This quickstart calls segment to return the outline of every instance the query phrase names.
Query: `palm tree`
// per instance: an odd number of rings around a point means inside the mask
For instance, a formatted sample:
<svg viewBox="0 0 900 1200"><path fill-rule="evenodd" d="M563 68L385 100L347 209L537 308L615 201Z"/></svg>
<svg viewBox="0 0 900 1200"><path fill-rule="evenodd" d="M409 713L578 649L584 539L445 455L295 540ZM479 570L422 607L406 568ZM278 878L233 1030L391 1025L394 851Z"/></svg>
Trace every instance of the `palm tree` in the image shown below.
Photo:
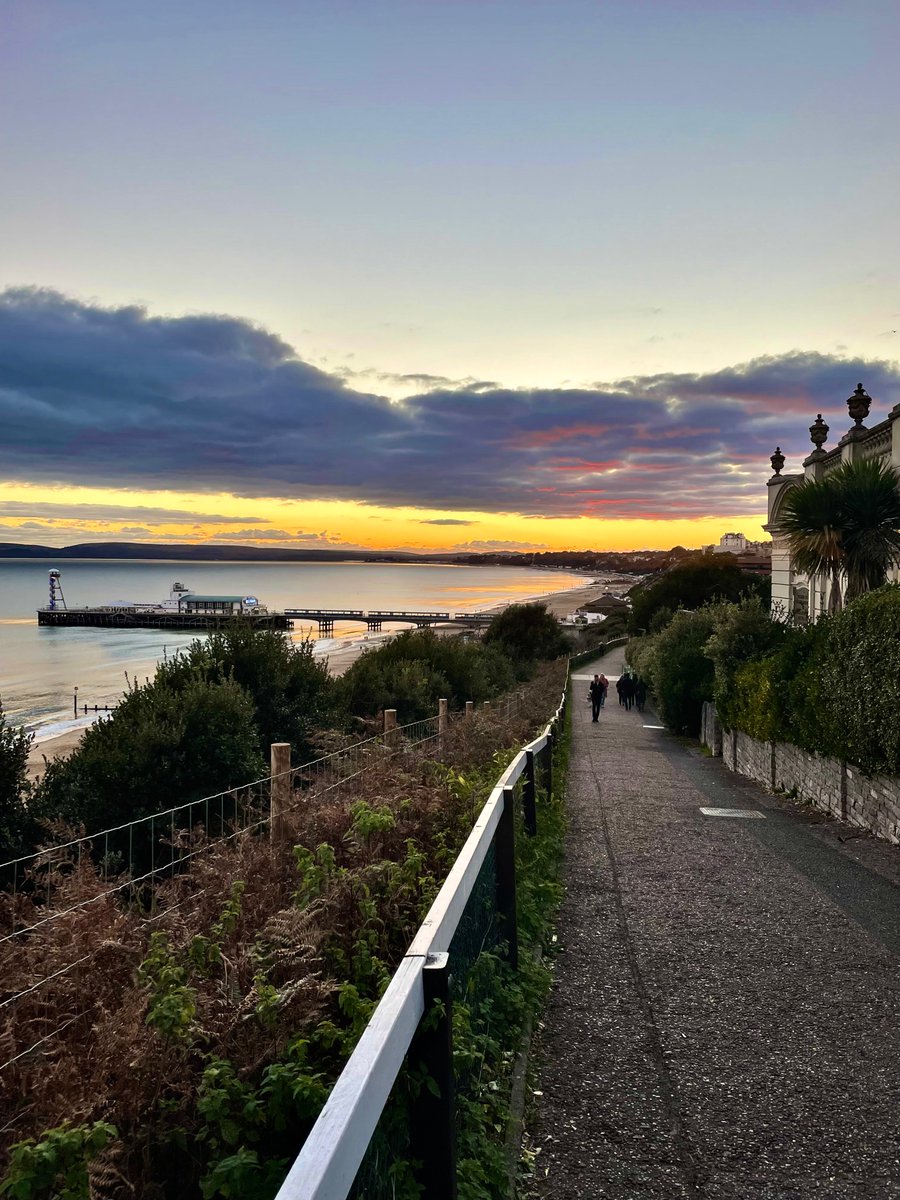
<svg viewBox="0 0 900 1200"><path fill-rule="evenodd" d="M781 512L775 524L774 532L787 539L792 562L798 570L810 578L821 577L831 580L828 609L831 613L841 608L840 576L844 561L844 554L841 533L841 512L838 493L828 478L820 480L805 480L789 490L785 498Z"/></svg>
<svg viewBox="0 0 900 1200"><path fill-rule="evenodd" d="M873 458L845 464L830 477L840 495L841 517L841 537L847 581L846 596L847 601L884 584L889 568L900 561L900 475L895 467L880 459Z"/></svg>
<svg viewBox="0 0 900 1200"><path fill-rule="evenodd" d="M792 559L799 570L811 577L822 576L831 580L828 610L832 612L842 608L841 575L847 574L846 600L850 600L885 583L889 568L900 561L900 475L894 467L879 458L847 462L831 475L821 480L805 480L787 493L781 514L775 524L775 532L787 538Z"/></svg>

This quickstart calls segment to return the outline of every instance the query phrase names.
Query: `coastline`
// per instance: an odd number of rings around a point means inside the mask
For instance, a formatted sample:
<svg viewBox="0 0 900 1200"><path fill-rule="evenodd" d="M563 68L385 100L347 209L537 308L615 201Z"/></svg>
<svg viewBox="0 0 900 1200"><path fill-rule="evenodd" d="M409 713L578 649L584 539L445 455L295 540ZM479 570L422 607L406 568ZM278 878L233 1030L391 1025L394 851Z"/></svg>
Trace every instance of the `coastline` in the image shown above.
<svg viewBox="0 0 900 1200"><path fill-rule="evenodd" d="M72 728L34 744L29 754L27 771L30 781L37 781L44 773L45 761L68 756L77 748L88 725L80 728ZM587 584L556 592L538 594L513 601L517 603L545 603L553 616L562 617L597 598L609 586L604 582ZM340 677L368 649L375 647L394 635L390 633L378 639L360 640L333 649L325 655L330 673ZM500 602L481 611L495 615L508 607L510 602ZM445 636L450 636L459 631L460 626L446 625L436 630Z"/></svg>

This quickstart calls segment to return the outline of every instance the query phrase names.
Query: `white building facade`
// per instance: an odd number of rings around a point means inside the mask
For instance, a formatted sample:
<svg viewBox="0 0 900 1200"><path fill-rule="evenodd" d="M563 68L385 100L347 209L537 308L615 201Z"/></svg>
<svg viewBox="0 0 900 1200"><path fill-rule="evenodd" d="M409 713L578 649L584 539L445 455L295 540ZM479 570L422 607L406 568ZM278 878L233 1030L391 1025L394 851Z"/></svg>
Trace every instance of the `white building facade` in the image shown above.
<svg viewBox="0 0 900 1200"><path fill-rule="evenodd" d="M860 383L847 403L854 424L831 451L823 449L830 429L819 414L810 427L810 435L814 450L804 461L802 473L782 475L785 459L778 446L771 458L774 473L768 482L768 522L765 527L772 535L772 611L774 617L785 620L792 616L814 620L827 609L830 584L824 577L811 579L794 569L785 539L777 534L776 527L782 504L790 489L805 479L819 480L826 477L845 462L871 458L883 459L900 469L900 404L894 407L887 418L869 428L863 423L870 413L871 399Z"/></svg>

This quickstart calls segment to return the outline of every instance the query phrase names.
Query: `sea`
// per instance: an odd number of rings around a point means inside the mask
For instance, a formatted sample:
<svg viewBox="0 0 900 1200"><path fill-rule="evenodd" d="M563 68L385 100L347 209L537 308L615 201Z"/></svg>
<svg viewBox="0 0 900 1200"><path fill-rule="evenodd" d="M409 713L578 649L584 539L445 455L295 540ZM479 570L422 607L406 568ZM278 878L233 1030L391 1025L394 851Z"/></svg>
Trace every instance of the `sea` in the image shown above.
<svg viewBox="0 0 900 1200"><path fill-rule="evenodd" d="M431 564L335 563L273 564L67 560L61 563L61 584L69 607L127 602L153 603L167 599L176 580L198 593L254 595L272 611L295 607L407 611L473 611L585 585L586 576L565 571L504 567ZM48 561L0 559L0 697L7 723L33 731L37 743L91 723L97 716L80 713L84 705L114 706L129 685L151 678L159 662L194 641L198 635L167 630L59 628L37 626L36 609L48 603ZM363 625L339 624L333 637L319 638L317 628L296 623L290 636L295 640L314 639L314 653L325 657L342 646L376 644L401 626L368 635ZM80 715L75 715L76 688Z"/></svg>

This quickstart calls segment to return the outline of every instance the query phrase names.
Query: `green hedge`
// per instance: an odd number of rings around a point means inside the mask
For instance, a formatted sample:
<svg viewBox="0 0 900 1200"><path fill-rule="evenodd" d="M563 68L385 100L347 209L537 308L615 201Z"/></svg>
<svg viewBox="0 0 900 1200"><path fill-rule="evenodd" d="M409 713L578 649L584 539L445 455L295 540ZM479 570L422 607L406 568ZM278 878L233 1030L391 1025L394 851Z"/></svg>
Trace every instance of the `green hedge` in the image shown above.
<svg viewBox="0 0 900 1200"><path fill-rule="evenodd" d="M853 763L868 773L900 774L900 585L890 585L852 601L844 610L800 631L769 620L757 601L709 605L693 613L679 613L661 633L630 641L628 657L635 669L651 681L661 718L676 732L696 733L699 721L697 714L702 699L715 699L722 724L764 741L789 741L807 750Z"/></svg>

